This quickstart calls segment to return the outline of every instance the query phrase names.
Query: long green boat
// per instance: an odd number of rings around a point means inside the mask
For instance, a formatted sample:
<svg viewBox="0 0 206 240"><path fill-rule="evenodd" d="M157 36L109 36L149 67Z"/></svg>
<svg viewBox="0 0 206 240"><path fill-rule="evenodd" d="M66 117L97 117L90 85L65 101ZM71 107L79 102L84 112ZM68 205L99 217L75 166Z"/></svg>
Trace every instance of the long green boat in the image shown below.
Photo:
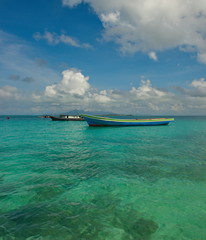
<svg viewBox="0 0 206 240"><path fill-rule="evenodd" d="M168 125L169 123L174 121L174 118L162 118L144 119L129 119L113 118L90 115L82 114L81 115L87 122L89 126L151 126L164 125Z"/></svg>

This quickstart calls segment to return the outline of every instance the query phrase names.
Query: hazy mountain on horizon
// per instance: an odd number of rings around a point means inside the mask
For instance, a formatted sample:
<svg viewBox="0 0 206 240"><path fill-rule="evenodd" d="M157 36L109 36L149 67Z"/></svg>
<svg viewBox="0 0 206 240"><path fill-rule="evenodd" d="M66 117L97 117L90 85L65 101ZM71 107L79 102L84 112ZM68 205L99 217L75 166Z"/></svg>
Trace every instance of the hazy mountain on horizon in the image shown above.
<svg viewBox="0 0 206 240"><path fill-rule="evenodd" d="M115 115L113 116L118 115L116 116L121 115L121 116L126 115L132 115L130 114L120 114L112 112L100 111L88 111L75 109L67 112L52 113L50 114L42 114L45 115L50 115L54 116L61 115L79 115L84 114L99 115Z"/></svg>
<svg viewBox="0 0 206 240"><path fill-rule="evenodd" d="M73 110L72 110L68 112L61 113L61 114L68 115L77 115L84 114L99 115L115 115L116 113L109 112L99 111L88 111L75 109Z"/></svg>

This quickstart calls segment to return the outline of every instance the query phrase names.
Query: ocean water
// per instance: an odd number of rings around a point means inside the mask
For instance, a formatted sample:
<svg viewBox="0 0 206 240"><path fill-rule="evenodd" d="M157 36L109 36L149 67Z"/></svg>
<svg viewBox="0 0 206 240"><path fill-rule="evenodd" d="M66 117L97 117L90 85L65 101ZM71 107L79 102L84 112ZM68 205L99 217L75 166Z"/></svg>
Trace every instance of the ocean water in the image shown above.
<svg viewBox="0 0 206 240"><path fill-rule="evenodd" d="M206 240L206 117L176 117L174 122L167 126L139 127L88 127L86 122L57 122L32 116L13 116L8 120L1 116L0 121L0 240L35 240L129 240Z"/></svg>

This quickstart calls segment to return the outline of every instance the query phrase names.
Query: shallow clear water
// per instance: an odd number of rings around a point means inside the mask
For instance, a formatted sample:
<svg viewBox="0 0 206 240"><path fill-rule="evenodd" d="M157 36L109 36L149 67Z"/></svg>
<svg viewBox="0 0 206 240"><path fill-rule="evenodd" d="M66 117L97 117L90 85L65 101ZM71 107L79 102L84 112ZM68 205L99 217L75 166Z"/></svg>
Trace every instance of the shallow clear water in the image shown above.
<svg viewBox="0 0 206 240"><path fill-rule="evenodd" d="M88 127L86 122L54 122L49 119L25 116L14 116L7 120L2 116L0 122L0 239L26 239L31 240L35 239L98 240L206 240L206 117L176 117L175 122L167 126L139 127Z"/></svg>

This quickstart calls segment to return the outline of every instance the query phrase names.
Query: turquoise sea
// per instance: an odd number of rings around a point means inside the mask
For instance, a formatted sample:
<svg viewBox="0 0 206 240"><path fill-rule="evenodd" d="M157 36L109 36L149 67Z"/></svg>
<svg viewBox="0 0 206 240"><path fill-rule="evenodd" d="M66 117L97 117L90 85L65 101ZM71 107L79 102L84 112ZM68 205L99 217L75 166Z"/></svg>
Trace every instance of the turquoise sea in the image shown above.
<svg viewBox="0 0 206 240"><path fill-rule="evenodd" d="M49 119L44 119L33 116L13 116L8 120L1 116L0 121L0 240L37 240L160 240L206 240L206 117L176 117L174 122L167 126L139 127L88 127L86 122L54 122Z"/></svg>

